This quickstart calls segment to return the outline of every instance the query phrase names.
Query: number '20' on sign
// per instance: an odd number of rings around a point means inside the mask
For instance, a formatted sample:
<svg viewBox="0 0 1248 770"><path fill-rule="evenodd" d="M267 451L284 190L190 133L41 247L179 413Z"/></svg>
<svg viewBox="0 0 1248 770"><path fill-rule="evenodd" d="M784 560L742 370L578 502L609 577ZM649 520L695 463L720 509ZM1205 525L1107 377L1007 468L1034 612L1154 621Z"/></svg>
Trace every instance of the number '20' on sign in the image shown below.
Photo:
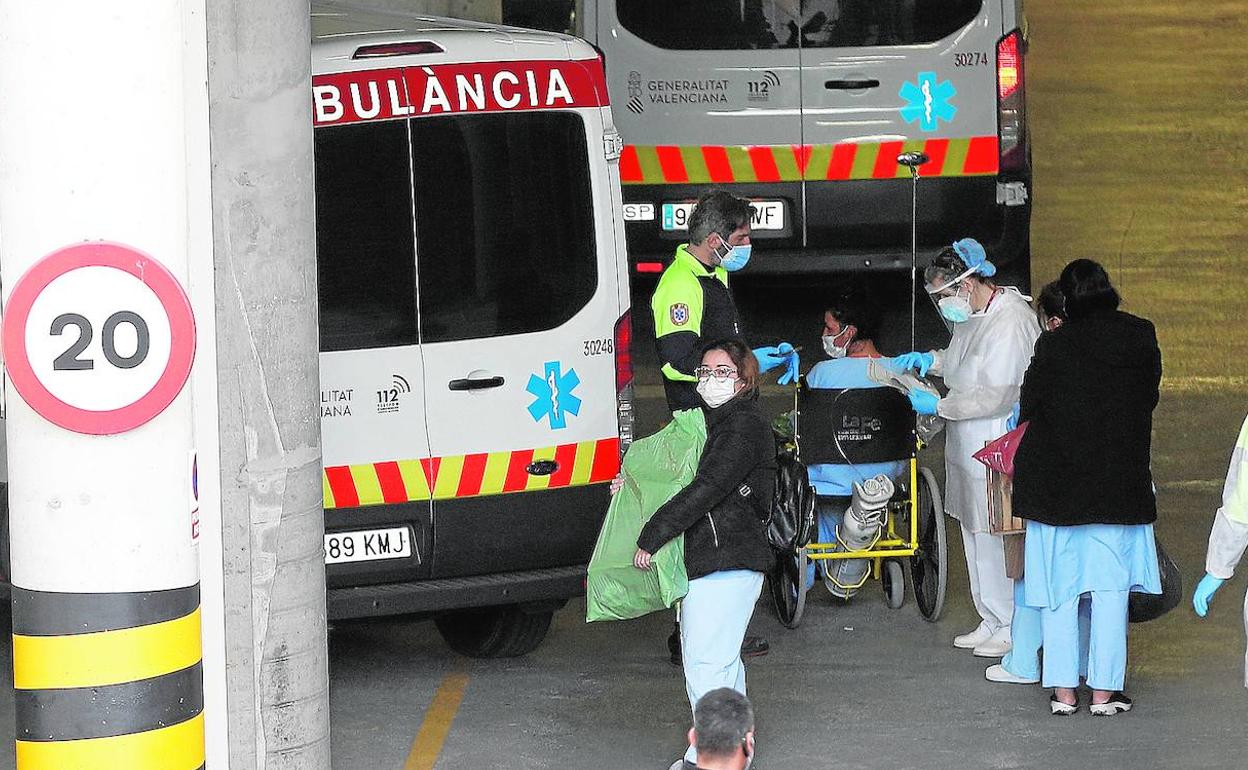
<svg viewBox="0 0 1248 770"><path fill-rule="evenodd" d="M68 245L37 260L16 283L10 293L0 330L10 382L28 406L44 419L66 430L95 435L119 434L140 427L162 413L182 392L193 365L196 343L195 317L183 286L168 268L138 248L114 242L96 241Z"/></svg>
<svg viewBox="0 0 1248 770"><path fill-rule="evenodd" d="M101 343L103 355L109 364L121 369L131 369L141 365L148 355L150 348L150 333L146 321L136 313L129 311L119 311L108 317L104 323L101 332ZM77 313L65 313L58 316L51 322L50 335L64 335L68 326L76 326L80 335L66 350L54 359L53 369L59 371L94 370L94 360L80 357L93 340L93 326L87 318ZM123 323L133 327L135 337L135 350L130 356L122 356L117 349L117 327Z"/></svg>

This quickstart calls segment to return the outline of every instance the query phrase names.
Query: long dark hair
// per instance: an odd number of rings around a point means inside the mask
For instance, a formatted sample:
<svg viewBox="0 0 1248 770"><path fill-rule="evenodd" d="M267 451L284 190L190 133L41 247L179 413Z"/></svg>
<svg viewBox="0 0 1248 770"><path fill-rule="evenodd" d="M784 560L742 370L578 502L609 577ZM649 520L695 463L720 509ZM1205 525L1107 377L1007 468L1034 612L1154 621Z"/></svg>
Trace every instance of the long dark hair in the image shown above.
<svg viewBox="0 0 1248 770"><path fill-rule="evenodd" d="M1090 259L1077 259L1068 264L1062 272L1059 281L1061 291L1065 298L1065 307L1067 318L1074 319L1081 318L1100 311L1117 309L1120 303L1120 296L1112 284L1108 274L1102 265Z"/></svg>
<svg viewBox="0 0 1248 770"><path fill-rule="evenodd" d="M1053 319L1066 320L1065 296L1058 281L1052 281L1043 287L1037 299L1038 309L1048 318Z"/></svg>

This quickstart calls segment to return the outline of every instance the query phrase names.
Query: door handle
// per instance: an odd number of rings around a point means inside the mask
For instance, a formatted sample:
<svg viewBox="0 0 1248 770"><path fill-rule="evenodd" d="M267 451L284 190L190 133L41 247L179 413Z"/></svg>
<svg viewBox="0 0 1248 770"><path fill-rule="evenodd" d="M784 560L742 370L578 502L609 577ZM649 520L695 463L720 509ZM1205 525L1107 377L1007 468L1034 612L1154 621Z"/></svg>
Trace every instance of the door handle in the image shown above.
<svg viewBox="0 0 1248 770"><path fill-rule="evenodd" d="M558 463L554 460L546 459L532 462L526 468L527 474L537 476L548 476L554 473L558 468Z"/></svg>
<svg viewBox="0 0 1248 770"><path fill-rule="evenodd" d="M451 380L448 384L450 391L464 391L486 389L501 387L505 382L503 377L499 376L478 379L466 378Z"/></svg>
<svg viewBox="0 0 1248 770"><path fill-rule="evenodd" d="M881 82L877 79L864 79L862 80L829 80L825 82L825 88L829 90L864 90L879 87Z"/></svg>

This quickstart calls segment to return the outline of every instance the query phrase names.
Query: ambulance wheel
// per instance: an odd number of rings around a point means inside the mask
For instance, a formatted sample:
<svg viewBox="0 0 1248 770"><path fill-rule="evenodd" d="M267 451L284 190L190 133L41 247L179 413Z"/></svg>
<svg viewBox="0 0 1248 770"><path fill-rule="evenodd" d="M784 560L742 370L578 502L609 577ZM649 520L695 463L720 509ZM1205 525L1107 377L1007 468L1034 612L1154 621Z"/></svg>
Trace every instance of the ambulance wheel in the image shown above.
<svg viewBox="0 0 1248 770"><path fill-rule="evenodd" d="M943 612L948 576L948 557L945 518L940 490L930 469L921 467L917 489L913 492L918 495L917 551L910 559L910 570L915 600L924 619L933 622L937 621Z"/></svg>
<svg viewBox="0 0 1248 770"><path fill-rule="evenodd" d="M884 592L887 606L891 609L898 609L903 606L905 599L904 575L901 563L893 559L887 559L883 561L881 573L881 582Z"/></svg>
<svg viewBox="0 0 1248 770"><path fill-rule="evenodd" d="M777 616L781 623L790 629L795 628L800 624L804 611L808 589L807 574L810 562L805 548L792 552L778 553L776 563L768 577L768 584Z"/></svg>
<svg viewBox="0 0 1248 770"><path fill-rule="evenodd" d="M499 658L520 656L529 653L538 647L546 635L553 617L553 610L527 612L516 606L502 606L454 612L435 617L435 625L450 648L457 653L471 658Z"/></svg>

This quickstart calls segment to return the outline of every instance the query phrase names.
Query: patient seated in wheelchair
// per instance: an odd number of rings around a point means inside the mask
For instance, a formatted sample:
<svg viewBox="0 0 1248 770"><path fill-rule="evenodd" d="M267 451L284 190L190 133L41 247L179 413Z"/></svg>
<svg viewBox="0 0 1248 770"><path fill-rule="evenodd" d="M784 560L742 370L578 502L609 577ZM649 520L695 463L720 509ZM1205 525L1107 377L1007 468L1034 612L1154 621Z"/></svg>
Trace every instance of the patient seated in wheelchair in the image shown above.
<svg viewBox="0 0 1248 770"><path fill-rule="evenodd" d="M870 548L879 533L885 506L905 481L914 451L914 416L906 397L868 377L870 360L882 358L874 343L881 324L881 312L858 285L850 285L834 290L824 315L823 348L830 358L815 365L806 376L799 402L798 429L802 460L807 464L810 481L818 496L816 506L818 530L815 543L839 543L838 550L860 550ZM865 582L870 563L867 559L816 561L826 587L837 597L848 599ZM853 502L852 521L847 521L838 538L838 527ZM807 580L815 579L814 564Z"/></svg>

